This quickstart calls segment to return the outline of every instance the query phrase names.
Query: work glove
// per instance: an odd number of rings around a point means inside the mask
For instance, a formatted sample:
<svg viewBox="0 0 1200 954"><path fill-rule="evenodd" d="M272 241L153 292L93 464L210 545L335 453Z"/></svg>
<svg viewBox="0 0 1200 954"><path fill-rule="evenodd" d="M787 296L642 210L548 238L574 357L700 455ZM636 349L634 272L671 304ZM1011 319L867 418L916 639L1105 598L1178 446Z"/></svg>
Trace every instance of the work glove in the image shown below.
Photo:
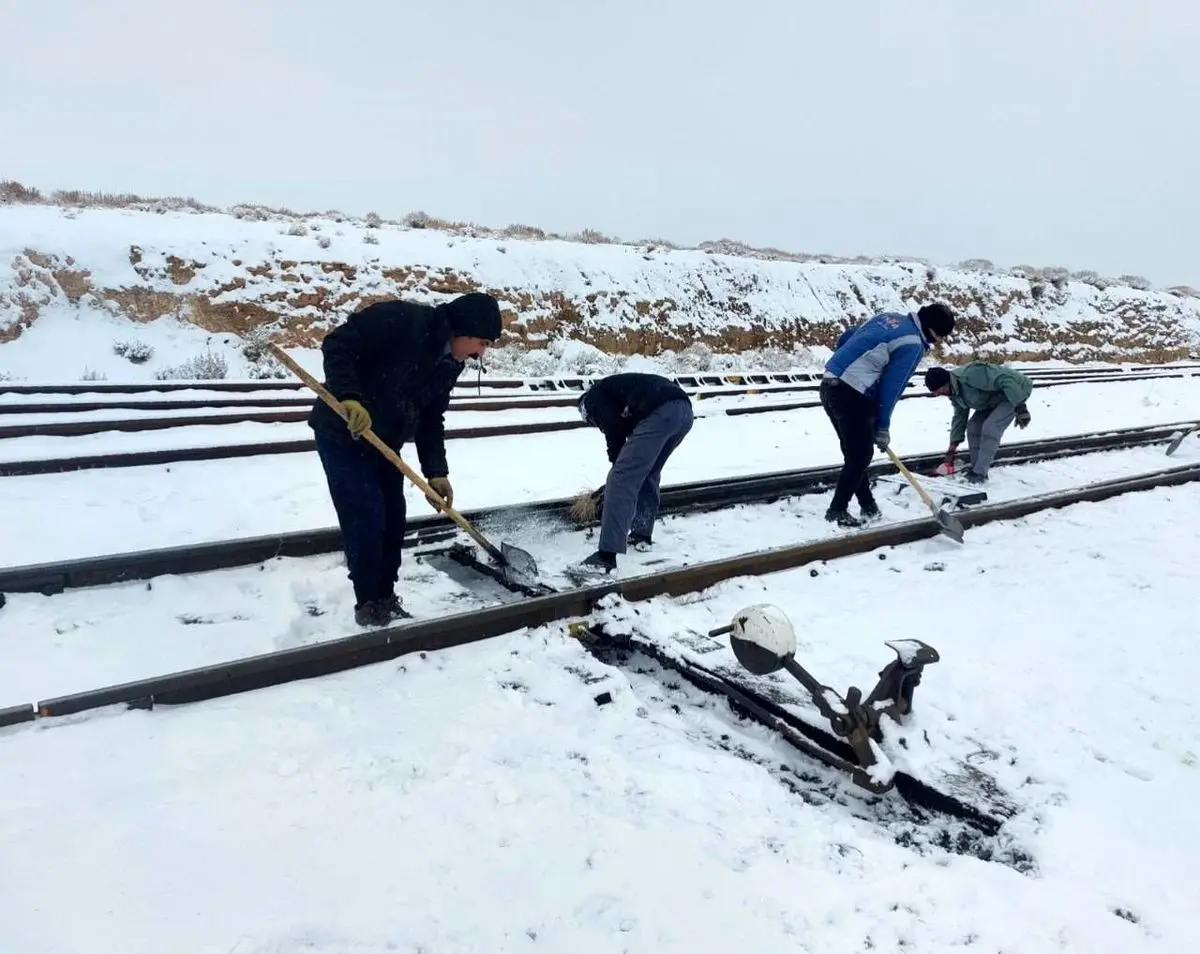
<svg viewBox="0 0 1200 954"><path fill-rule="evenodd" d="M1031 422L1031 416L1024 402L1016 406L1015 423L1018 428L1025 428Z"/></svg>
<svg viewBox="0 0 1200 954"><path fill-rule="evenodd" d="M886 451L890 443L890 434L888 428L877 428L874 437L874 445L881 451Z"/></svg>
<svg viewBox="0 0 1200 954"><path fill-rule="evenodd" d="M453 506L453 489L450 482L447 477L436 477L427 481L431 489L433 490L443 498L447 506ZM441 510L441 506L431 497L426 495L427 502L436 510Z"/></svg>
<svg viewBox="0 0 1200 954"><path fill-rule="evenodd" d="M371 426L372 422L371 416L364 406L357 400L350 399L340 402L347 413L346 417L347 425L353 437L357 439Z"/></svg>

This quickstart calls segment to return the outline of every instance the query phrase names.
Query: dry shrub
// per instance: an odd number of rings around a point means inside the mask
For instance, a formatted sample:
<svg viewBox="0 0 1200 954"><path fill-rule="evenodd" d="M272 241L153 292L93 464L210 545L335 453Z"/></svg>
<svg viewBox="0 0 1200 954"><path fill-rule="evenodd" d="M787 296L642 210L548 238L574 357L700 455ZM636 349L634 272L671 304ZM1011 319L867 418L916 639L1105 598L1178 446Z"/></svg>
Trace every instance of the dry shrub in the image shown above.
<svg viewBox="0 0 1200 954"><path fill-rule="evenodd" d="M116 355L123 357L134 364L143 364L153 356L154 349L147 343L134 339L135 340L123 341L114 343L113 350Z"/></svg>
<svg viewBox="0 0 1200 954"><path fill-rule="evenodd" d="M224 357L210 352L189 359L179 365L159 370L156 374L157 380L211 380L224 379L227 374L227 363Z"/></svg>
<svg viewBox="0 0 1200 954"><path fill-rule="evenodd" d="M568 512L571 520L575 525L582 527L595 523L599 517L601 509L602 490L581 490L573 499Z"/></svg>

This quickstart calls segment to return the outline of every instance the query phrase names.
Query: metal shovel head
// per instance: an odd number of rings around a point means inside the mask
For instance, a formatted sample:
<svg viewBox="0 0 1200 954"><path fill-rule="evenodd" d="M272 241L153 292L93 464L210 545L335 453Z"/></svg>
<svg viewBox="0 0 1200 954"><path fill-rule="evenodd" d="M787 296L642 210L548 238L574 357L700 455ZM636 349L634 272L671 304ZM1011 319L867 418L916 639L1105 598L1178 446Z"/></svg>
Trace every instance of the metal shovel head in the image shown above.
<svg viewBox="0 0 1200 954"><path fill-rule="evenodd" d="M530 553L520 548L511 545L502 541L500 545L500 550L504 563L503 567L506 578L512 582L527 583L535 583L538 577L538 568L536 562Z"/></svg>
<svg viewBox="0 0 1200 954"><path fill-rule="evenodd" d="M936 521L942 534L962 544L964 540L965 530L958 518L944 509L938 509L935 514Z"/></svg>
<svg viewBox="0 0 1200 954"><path fill-rule="evenodd" d="M1166 449L1166 456L1171 456L1177 451L1184 440L1191 430L1177 431L1172 435L1172 439Z"/></svg>

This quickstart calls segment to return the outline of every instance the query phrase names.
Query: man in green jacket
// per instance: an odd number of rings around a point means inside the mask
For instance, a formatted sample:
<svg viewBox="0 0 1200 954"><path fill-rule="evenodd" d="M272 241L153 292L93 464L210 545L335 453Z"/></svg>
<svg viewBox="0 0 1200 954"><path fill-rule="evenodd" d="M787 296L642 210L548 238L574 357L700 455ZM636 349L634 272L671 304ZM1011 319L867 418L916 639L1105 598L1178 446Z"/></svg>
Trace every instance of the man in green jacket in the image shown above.
<svg viewBox="0 0 1200 954"><path fill-rule="evenodd" d="M932 393L949 397L954 409L950 431L950 443L945 460L938 470L938 474L953 473L956 449L966 436L970 452L970 464L965 476L970 483L984 483L1005 429L1015 420L1018 429L1026 427L1032 418L1025 404L1034 386L1030 377L1004 365L978 361L950 370L940 367L929 368L925 376L926 386ZM969 411L975 411L968 421Z"/></svg>

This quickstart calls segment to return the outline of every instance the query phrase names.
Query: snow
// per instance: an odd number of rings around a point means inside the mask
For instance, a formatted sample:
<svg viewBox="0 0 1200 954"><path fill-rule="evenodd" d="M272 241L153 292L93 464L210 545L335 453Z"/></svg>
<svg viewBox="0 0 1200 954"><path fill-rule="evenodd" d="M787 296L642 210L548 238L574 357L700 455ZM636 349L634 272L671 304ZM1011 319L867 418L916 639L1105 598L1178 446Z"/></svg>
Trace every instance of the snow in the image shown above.
<svg viewBox="0 0 1200 954"><path fill-rule="evenodd" d="M6 864L0 867L0 920L12 951L324 952L570 950L574 951L815 950L997 950L1093 953L1184 950L1190 939L1200 825L1190 807L1200 795L1191 610L1200 539L1179 515L1200 508L1200 488L1186 485L971 530L966 548L934 540L827 564L814 579L804 570L730 581L696 596L639 603L639 628L657 639L722 626L745 605L771 601L801 623L801 662L830 686L869 683L887 655L883 639L913 629L943 654L922 680L909 726L885 733L884 755L902 771L928 770L970 753L1015 796L1019 809L1005 836L1033 858L1034 872L895 841L896 822L853 795L801 798L776 781L771 765L787 764L828 778L768 733L643 674L599 663L555 624L464 647L173 710L119 711L0 732L0 822ZM26 873L68 856L53 872L53 888ZM917 592L927 612L898 614ZM620 606L594 614L629 618ZM896 746L900 734L928 745Z"/></svg>
<svg viewBox="0 0 1200 954"><path fill-rule="evenodd" d="M864 951L1179 952L1191 943L1200 831L1194 608L1200 486L1192 483L970 529L962 546L940 538L781 573L729 580L700 593L633 604L606 598L588 622L637 635L685 661L735 666L726 638L706 637L751 605L777 606L794 624L798 659L824 686L867 690L904 640L921 639L938 649L904 725L885 720L876 775L904 772L967 798L989 778L1013 808L986 860L933 820L919 821L894 792L878 800L656 667L602 663L557 623L462 647L176 709L106 710L0 730L0 952L69 954L351 954L549 951ZM285 233L287 223L235 221L224 215L30 207L0 208L0 331L12 317L14 288L43 296L37 321L0 349L0 375L56 384L76 374L142 381L209 348L228 359L234 377L253 373L235 335L209 333L175 316L136 325L91 294L72 304L58 284L19 283L28 248L90 274L94 287L202 295L271 265L230 301L335 287L343 279L319 263L353 263L355 295L390 289L385 262L423 263L498 287L581 294L593 283L630 294L588 321L591 330L638 327L630 298L691 300L698 281L721 303L744 300L769 328L808 314L839 322L866 307L896 307L925 266L766 262L721 255L462 236L384 226L367 246L361 224L309 217L331 244ZM343 558L338 553L41 596L11 593L0 611L0 706L346 636L355 629ZM323 475L312 453L1 479L0 564L19 564L334 525ZM837 457L835 436L819 407L735 417L713 412L809 395L751 396L699 401L697 426L666 467L665 484L829 464ZM581 431L449 442L456 502L467 509L569 495L602 482L608 465L598 433ZM663 519L652 551L621 557L622 577L843 533L822 520L826 494ZM1200 419L1200 388L1189 378L1034 389L1031 427L1005 434L1009 441ZM1167 459L1162 445L995 469L986 490L992 503L1200 460L1194 436ZM247 423L77 438L4 438L5 460L311 437L307 426ZM1058 301L1033 308L1017 301L1000 322L1014 348L1044 349L1015 335L1022 322L1058 327L1095 318L1095 308L1148 307L1168 336L1200 327L1196 300L1071 283ZM399 585L409 611L425 620L513 598L504 591L468 588L436 560L408 554ZM481 528L534 553L550 585L594 545L593 533L514 521ZM499 354L493 376L614 369L617 362L580 343L554 342L544 353ZM900 405L891 432L903 456L944 449L950 413L946 402L919 399ZM988 303L1028 287L1016 278L941 271L939 281ZM822 348L711 359L726 368L819 367ZM928 518L912 489L892 480L876 489L884 521ZM452 427L573 418L569 409L452 413ZM134 336L153 344L154 358L136 367L111 352L113 342ZM697 353L634 359L626 366L670 370L710 360ZM206 266L178 287L161 270L171 253ZM68 419L64 413L0 416L0 424ZM797 686L786 672L758 678L763 690ZM296 349L304 366L319 373L318 351ZM70 420L156 413L102 410ZM4 405L49 400L0 393Z"/></svg>
<svg viewBox="0 0 1200 954"><path fill-rule="evenodd" d="M236 656L263 653L342 636L353 626L352 599L340 553L304 558L276 559L258 565L88 589L74 589L58 595L10 594L0 635L0 705L84 690L100 683L113 684L217 662ZM771 548L824 537L836 532L822 519L828 495L814 494L763 504L749 504L706 513L665 517L655 531L655 545L649 553L630 551L618 560L621 577L739 555L750 547ZM1121 478L1188 463L1183 450L1169 459L1158 446L995 468L986 489L989 504L1066 489L1082 483ZM568 587L565 568L594 549L594 530L571 530L537 521L482 521L479 528L491 539L507 541L534 554L544 583ZM406 555L399 587L409 611L422 619L479 605L441 571L445 564L429 564ZM923 519L929 512L907 484L880 482L875 492L885 521ZM199 524L195 512L164 507L158 512L150 500L144 506L144 517L177 528L178 537ZM414 513L429 513L423 501L413 492ZM47 634L44 640L31 641L29 633ZM927 485L939 500L938 486ZM134 549L127 536L122 547ZM1200 461L1200 447L1191 456Z"/></svg>
<svg viewBox="0 0 1200 954"><path fill-rule="evenodd" d="M1011 352L1019 355L1121 361L1139 356L1184 354L1200 335L1200 299L1117 286L1100 289L1075 280L1037 294L1028 278L897 261L852 264L762 259L704 251L471 235L306 217L304 235L287 235L295 220L248 221L217 213L11 205L0 207L0 332L27 321L25 311L36 307L37 316L16 339L0 346L0 372L25 381L55 381L92 373L123 380L145 380L207 351L224 358L233 378L265 372L242 353L243 340L194 310L195 301L262 308L268 326L311 321L319 333L371 296L398 295L437 302L456 289L476 286L493 291L516 317L512 328L543 349L504 351L495 358L502 373L610 372L622 366L662 369L745 366L746 354L715 356L686 346L736 331L773 344L750 358L762 368L818 368L842 324L884 310L910 310L932 289L986 329L981 339L950 344L950 354ZM626 361L576 339L638 341L643 334L684 350ZM134 366L113 352L115 342L141 339L155 350L146 363ZM548 337L542 326L559 323L563 300L580 316L570 339ZM121 297L134 288L162 297L147 305L127 305ZM800 348L791 347L798 318L806 327Z"/></svg>
<svg viewBox="0 0 1200 954"><path fill-rule="evenodd" d="M6 506L0 508L0 562L11 565L331 526L336 522L318 459L310 452L235 459L3 478ZM594 428L558 432L449 441L447 447L457 506L466 510L533 500L567 497L602 484L608 469L603 440ZM707 416L707 400L696 403L699 419L664 471L664 484L824 465L838 459L836 438L821 407L739 416ZM1100 430L1200 419L1200 388L1189 378L1076 385L1036 390L1029 403L1033 421L1025 430L1009 429L1005 440L1034 440ZM72 438L15 438L0 442L0 454L11 460L180 446L312 439L308 426L248 423ZM951 413L945 400L916 399L900 403L892 423L893 448L902 456L945 450ZM508 419L506 413L474 412L494 425ZM48 526L43 516L51 500L60 520ZM404 456L415 459L412 446L405 446ZM418 513L425 506L413 495Z"/></svg>

